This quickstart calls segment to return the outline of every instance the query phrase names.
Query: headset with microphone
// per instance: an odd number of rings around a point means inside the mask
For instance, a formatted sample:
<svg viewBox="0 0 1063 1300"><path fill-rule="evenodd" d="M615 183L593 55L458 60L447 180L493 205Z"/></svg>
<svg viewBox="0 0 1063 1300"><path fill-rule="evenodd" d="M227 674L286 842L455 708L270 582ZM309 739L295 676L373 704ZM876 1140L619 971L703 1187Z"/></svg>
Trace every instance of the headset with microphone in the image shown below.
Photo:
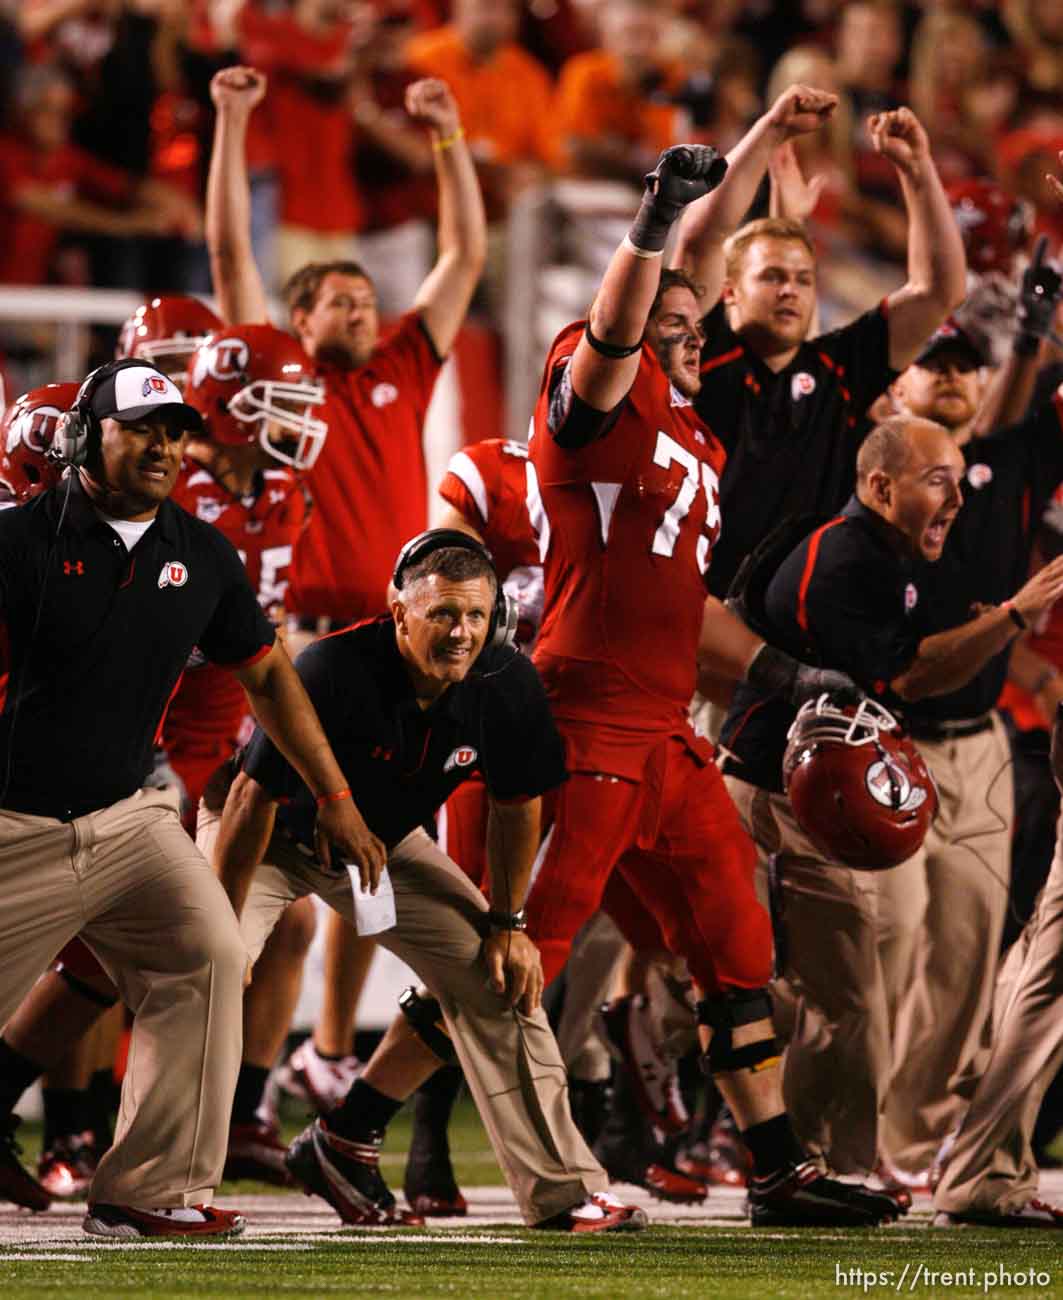
<svg viewBox="0 0 1063 1300"><path fill-rule="evenodd" d="M513 647L515 643L519 612L517 602L505 592L488 548L468 533L455 529L430 529L405 542L397 558L392 577L392 584L397 591L402 591L406 573L434 552L445 549L463 549L479 556L490 566L496 580L496 591L484 648Z"/></svg>

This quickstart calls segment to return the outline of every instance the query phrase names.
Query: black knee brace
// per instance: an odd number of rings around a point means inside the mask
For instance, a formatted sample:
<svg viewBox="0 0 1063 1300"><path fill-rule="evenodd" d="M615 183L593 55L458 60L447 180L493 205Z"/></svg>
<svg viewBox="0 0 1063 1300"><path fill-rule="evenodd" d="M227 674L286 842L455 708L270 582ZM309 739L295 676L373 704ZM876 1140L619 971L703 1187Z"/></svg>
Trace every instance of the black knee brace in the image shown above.
<svg viewBox="0 0 1063 1300"><path fill-rule="evenodd" d="M448 1065L457 1063L457 1056L443 1017L438 1000L433 997L422 997L414 987L408 987L398 998L399 1006L411 1027L422 1041L443 1063Z"/></svg>
<svg viewBox="0 0 1063 1300"><path fill-rule="evenodd" d="M712 1037L707 1051L702 1058L703 1073L710 1075L745 1069L756 1071L766 1068L778 1060L778 1048L774 1035L736 1048L733 1043L733 1028L765 1019L771 1019L772 1007L770 995L766 987L752 990L735 990L699 1001L697 1008L698 1023L711 1027Z"/></svg>

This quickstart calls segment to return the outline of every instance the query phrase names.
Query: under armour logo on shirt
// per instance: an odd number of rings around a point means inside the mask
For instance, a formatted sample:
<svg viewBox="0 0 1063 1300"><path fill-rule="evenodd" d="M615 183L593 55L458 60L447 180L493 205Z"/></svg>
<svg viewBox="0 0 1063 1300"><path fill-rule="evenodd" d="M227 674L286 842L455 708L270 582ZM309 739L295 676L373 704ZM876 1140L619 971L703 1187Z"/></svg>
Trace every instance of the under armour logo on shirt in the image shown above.
<svg viewBox="0 0 1063 1300"><path fill-rule="evenodd" d="M81 576L85 574L84 562L80 560L74 561L65 560L63 563L63 570L65 575L72 575Z"/></svg>

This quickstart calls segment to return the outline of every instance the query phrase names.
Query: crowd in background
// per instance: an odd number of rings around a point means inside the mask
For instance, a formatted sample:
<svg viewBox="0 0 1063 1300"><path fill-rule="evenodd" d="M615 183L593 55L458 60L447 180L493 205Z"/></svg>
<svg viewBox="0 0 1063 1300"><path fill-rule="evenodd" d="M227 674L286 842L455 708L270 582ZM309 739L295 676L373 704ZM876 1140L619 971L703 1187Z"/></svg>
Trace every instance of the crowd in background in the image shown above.
<svg viewBox="0 0 1063 1300"><path fill-rule="evenodd" d="M806 172L822 176L811 226L826 255L839 236L883 258L904 262L905 222L893 171L871 147L864 124L869 113L908 103L926 125L944 181L985 174L1037 203L1037 221L1056 244L1063 236L1063 203L1044 192L1042 178L1063 143L1063 0L965 0L904 4L883 0L196 0L4 0L0 29L0 89L5 119L0 145L0 283L85 285L153 291L210 291L202 239L202 208L213 116L207 85L214 70L237 61L265 69L271 86L252 130L256 250L275 281L309 256L340 254L432 216L434 189L428 139L402 112L404 87L420 75L438 75L453 87L495 222L522 188L559 175L636 183L668 143L695 138L729 150L779 89L797 80L839 92L842 106L827 129L801 145Z"/></svg>

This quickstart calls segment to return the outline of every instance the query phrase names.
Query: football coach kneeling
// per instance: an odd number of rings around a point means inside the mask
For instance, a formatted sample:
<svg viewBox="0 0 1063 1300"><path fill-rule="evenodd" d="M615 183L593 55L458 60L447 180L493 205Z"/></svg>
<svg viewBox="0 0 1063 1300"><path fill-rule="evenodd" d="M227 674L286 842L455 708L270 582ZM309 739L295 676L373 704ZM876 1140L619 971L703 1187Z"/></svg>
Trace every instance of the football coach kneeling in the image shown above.
<svg viewBox="0 0 1063 1300"><path fill-rule="evenodd" d="M249 953L256 957L283 908L295 899L312 892L413 967L434 995L502 1169L528 1224L575 1232L641 1228L645 1215L607 1195L606 1177L571 1121L563 1062L540 1003L543 977L539 952L523 931L522 907L539 844L540 796L566 779L562 746L535 668L508 642L513 622L488 553L480 543L459 530L432 530L406 544L395 563L391 615L332 634L306 648L296 666L343 770L348 788L340 792L366 821L368 846L355 862L339 863L314 833L317 800L265 735L256 732L225 803L213 855L216 869L239 915ZM399 1213L378 1169L383 1130L413 1088L396 1085L374 1058L341 1106L306 1130L288 1151L287 1168L305 1188L327 1199L348 1223L412 1222ZM492 906L424 830L456 786L480 769L491 799L487 846Z"/></svg>

